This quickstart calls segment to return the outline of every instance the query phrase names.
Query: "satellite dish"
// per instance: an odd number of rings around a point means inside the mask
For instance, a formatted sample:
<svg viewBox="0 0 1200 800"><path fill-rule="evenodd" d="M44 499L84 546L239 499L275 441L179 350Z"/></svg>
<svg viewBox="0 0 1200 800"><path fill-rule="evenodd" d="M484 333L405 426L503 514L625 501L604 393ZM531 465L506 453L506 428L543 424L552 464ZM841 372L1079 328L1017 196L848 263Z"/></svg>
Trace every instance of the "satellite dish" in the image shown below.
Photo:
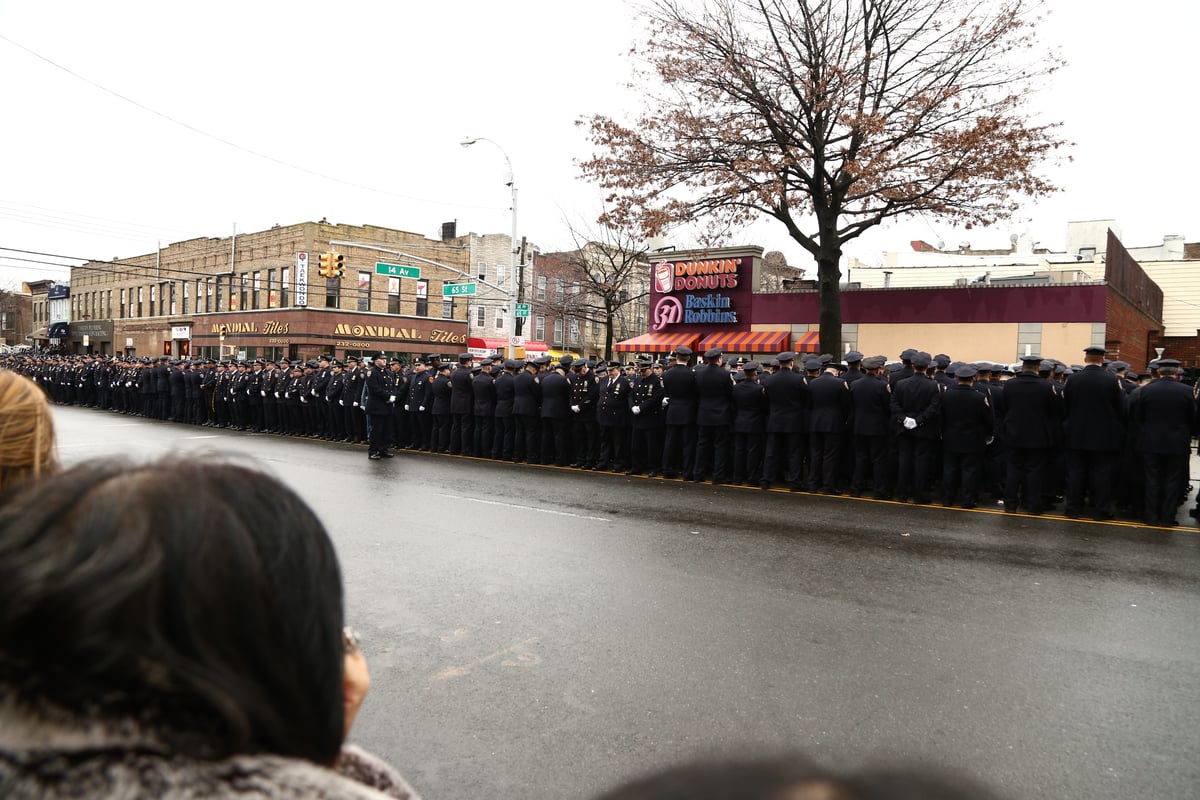
<svg viewBox="0 0 1200 800"><path fill-rule="evenodd" d="M1011 244L1015 246L1018 242L1018 238L1017 234L1013 233L1014 234L1010 234L1009 240Z"/></svg>

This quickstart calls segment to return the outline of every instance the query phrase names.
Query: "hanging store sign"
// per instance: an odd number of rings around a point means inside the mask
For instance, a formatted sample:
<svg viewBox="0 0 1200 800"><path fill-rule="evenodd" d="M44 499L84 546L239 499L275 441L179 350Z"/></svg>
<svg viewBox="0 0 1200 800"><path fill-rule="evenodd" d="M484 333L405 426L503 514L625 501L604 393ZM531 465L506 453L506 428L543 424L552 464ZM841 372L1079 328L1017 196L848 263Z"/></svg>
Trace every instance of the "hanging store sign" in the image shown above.
<svg viewBox="0 0 1200 800"><path fill-rule="evenodd" d="M742 306L748 307L750 289L748 277L752 266L750 257L742 257L655 263L652 267L653 285L653 305L651 313L651 329L661 331L673 325L720 325L726 327L740 324L739 313Z"/></svg>

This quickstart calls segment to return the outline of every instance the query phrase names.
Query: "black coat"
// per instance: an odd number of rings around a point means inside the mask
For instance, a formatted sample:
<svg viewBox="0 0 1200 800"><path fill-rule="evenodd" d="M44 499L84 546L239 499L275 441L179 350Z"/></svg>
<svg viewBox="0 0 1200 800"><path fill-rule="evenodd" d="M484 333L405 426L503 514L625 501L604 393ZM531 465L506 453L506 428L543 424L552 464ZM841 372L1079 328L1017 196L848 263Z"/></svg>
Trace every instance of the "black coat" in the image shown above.
<svg viewBox="0 0 1200 800"><path fill-rule="evenodd" d="M767 421L767 433L802 433L806 431L809 390L805 377L789 369L782 369L765 382L769 411Z"/></svg>
<svg viewBox="0 0 1200 800"><path fill-rule="evenodd" d="M1119 452L1123 449L1126 409L1126 399L1119 378L1099 365L1093 364L1070 376L1063 390L1066 444L1069 449L1088 451Z"/></svg>
<svg viewBox="0 0 1200 800"><path fill-rule="evenodd" d="M451 411L451 397L452 389L449 376L438 374L431 385L430 394L432 401L431 413L437 415L449 415Z"/></svg>
<svg viewBox="0 0 1200 800"><path fill-rule="evenodd" d="M394 375L386 368L372 368L366 379L366 413L370 415L385 415L391 413L393 406L389 401L395 394L397 390Z"/></svg>
<svg viewBox="0 0 1200 800"><path fill-rule="evenodd" d="M733 416L732 396L734 384L731 375L727 369L717 364L707 364L696 371L694 379L698 401L697 405L696 424L704 426L722 426L729 425ZM668 405L668 415L671 409ZM671 405L675 404L672 398Z"/></svg>
<svg viewBox="0 0 1200 800"><path fill-rule="evenodd" d="M514 383L515 377L512 373L502 371L496 376L493 384L495 393L495 417L500 418L507 418L513 415L515 395L515 387Z"/></svg>
<svg viewBox="0 0 1200 800"><path fill-rule="evenodd" d="M628 400L631 390L631 383L625 375L621 374L614 379L607 376L602 377L598 384L597 417L598 421L602 426L611 427L619 427L625 425L628 420Z"/></svg>
<svg viewBox="0 0 1200 800"><path fill-rule="evenodd" d="M810 396L809 431L815 433L841 433L845 431L851 407L850 385L834 375L824 373L808 382Z"/></svg>
<svg viewBox="0 0 1200 800"><path fill-rule="evenodd" d="M1004 399L1004 419L1002 430L1005 443L1010 447L1030 449L1049 448L1058 440L1061 425L1062 407L1061 399L1050 382L1033 373L1023 371L1004 383L1001 393Z"/></svg>
<svg viewBox="0 0 1200 800"><path fill-rule="evenodd" d="M849 385L852 404L852 416L850 426L853 434L864 436L883 436L888 434L891 429L891 410L890 405L891 395L888 381L880 376L870 375Z"/></svg>
<svg viewBox="0 0 1200 800"><path fill-rule="evenodd" d="M490 373L481 371L478 375L474 376L471 382L472 404L472 412L474 416L493 417L495 413L496 397L494 379Z"/></svg>
<svg viewBox="0 0 1200 800"><path fill-rule="evenodd" d="M514 377L514 397L513 414L527 416L540 416L541 388L538 376L524 369Z"/></svg>
<svg viewBox="0 0 1200 800"><path fill-rule="evenodd" d="M695 424L698 401L695 373L686 366L677 364L665 370L660 380L664 392L669 399L664 416L666 424L673 425Z"/></svg>
<svg viewBox="0 0 1200 800"><path fill-rule="evenodd" d="M541 410L541 417L547 419L565 419L571 417L570 404L571 385L566 376L555 370L543 376L540 382L542 395Z"/></svg>
<svg viewBox="0 0 1200 800"><path fill-rule="evenodd" d="M1136 445L1139 452L1164 455L1189 453L1191 438L1196 429L1196 405L1191 388L1173 378L1161 377L1139 388L1133 396L1132 410L1138 429Z"/></svg>
<svg viewBox="0 0 1200 800"><path fill-rule="evenodd" d="M942 436L944 450L954 453L982 453L986 451L988 439L993 436L994 422L991 406L986 396L976 391L971 385L956 383L943 391L941 398Z"/></svg>
<svg viewBox="0 0 1200 800"><path fill-rule="evenodd" d="M911 377L892 384L891 406L894 428L898 435L935 440L940 435L941 386L930 377L915 374ZM906 417L911 417L917 422L917 428L909 430L902 425Z"/></svg>
<svg viewBox="0 0 1200 800"><path fill-rule="evenodd" d="M747 378L733 385L732 400L734 408L733 432L738 433L765 433L768 410L768 401L765 387L756 379Z"/></svg>
<svg viewBox="0 0 1200 800"><path fill-rule="evenodd" d="M450 402L450 413L457 415L469 415L473 413L472 387L472 376L470 367L460 366L450 374L451 395Z"/></svg>

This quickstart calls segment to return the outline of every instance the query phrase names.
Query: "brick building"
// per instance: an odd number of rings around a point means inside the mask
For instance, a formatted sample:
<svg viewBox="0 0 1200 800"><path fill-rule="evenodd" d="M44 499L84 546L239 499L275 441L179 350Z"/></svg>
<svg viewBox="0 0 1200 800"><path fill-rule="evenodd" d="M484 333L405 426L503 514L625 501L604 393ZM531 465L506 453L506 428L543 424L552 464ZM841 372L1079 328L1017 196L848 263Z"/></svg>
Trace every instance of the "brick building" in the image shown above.
<svg viewBox="0 0 1200 800"><path fill-rule="evenodd" d="M455 299L443 300L442 285L470 278L467 247L454 240L431 240L420 234L374 226L335 225L323 222L307 222L221 238L201 238L174 243L156 252L105 262L89 262L72 270L67 350L75 353L305 359L324 353L341 357L380 351L404 356L459 353L467 341L467 304ZM344 274L339 278L318 275L318 256L326 251L342 254Z"/></svg>

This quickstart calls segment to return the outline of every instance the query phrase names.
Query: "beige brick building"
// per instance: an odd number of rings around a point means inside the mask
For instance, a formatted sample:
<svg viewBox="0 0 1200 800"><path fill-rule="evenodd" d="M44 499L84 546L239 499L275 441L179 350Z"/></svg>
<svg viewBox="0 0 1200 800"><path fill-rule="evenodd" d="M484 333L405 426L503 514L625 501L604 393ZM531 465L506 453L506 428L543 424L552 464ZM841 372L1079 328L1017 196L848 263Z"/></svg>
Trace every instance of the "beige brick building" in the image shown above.
<svg viewBox="0 0 1200 800"><path fill-rule="evenodd" d="M72 270L70 298L70 333L65 345L70 352L146 356L307 359L323 353L341 357L376 352L401 355L455 355L466 347L468 309L462 298L443 301L443 284L470 279L470 248L460 239L433 240L416 233L374 226L335 225L323 221L301 223L227 237L194 239L171 244L156 252L105 262L89 262ZM326 252L341 253L344 273L339 279L319 275L319 255Z"/></svg>

